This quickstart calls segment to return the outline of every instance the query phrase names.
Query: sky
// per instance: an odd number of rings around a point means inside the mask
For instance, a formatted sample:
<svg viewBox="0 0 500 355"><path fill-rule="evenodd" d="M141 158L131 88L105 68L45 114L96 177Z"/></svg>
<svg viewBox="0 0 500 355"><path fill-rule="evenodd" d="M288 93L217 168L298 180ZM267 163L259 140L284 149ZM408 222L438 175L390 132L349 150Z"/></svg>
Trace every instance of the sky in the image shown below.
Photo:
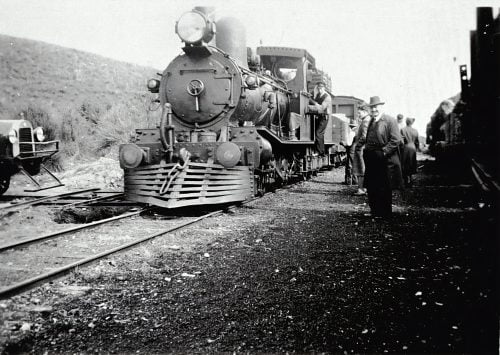
<svg viewBox="0 0 500 355"><path fill-rule="evenodd" d="M459 64L470 64L469 45L469 32L476 27L476 6L492 6L496 17L500 6L496 1L478 0L331 0L316 1L296 0L109 0L0 0L0 34L32 39L94 53L110 58L153 67L162 71L174 57L181 52L182 43L175 33L175 23L181 14L197 6L215 6L217 18L233 15L246 26L247 45L254 48L260 45L296 47L305 49L316 58L317 67L329 73L332 78L332 90L335 95L354 96L368 101L371 96L378 96L385 102L384 111L394 116L401 112L405 117L416 117L415 127L421 135L425 135L425 127L440 102L460 92Z"/></svg>

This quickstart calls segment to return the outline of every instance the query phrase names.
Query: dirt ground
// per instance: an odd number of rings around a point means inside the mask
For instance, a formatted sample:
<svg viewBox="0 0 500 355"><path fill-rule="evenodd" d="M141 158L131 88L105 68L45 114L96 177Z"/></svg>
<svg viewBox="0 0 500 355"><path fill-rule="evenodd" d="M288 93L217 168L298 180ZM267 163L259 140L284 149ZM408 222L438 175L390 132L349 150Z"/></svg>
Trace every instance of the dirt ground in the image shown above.
<svg viewBox="0 0 500 355"><path fill-rule="evenodd" d="M353 196L356 187L341 185L343 169L325 172L311 180L267 195L254 202L167 237L161 237L139 247L113 256L25 294L0 302L0 348L3 353L151 353L288 352L364 353L402 352L417 353L498 353L498 252L497 215L478 196L468 177L438 170L432 161L423 162L414 187L394 196L394 218L390 222L370 219L365 196ZM135 223L161 221L169 216L158 214L134 219Z"/></svg>

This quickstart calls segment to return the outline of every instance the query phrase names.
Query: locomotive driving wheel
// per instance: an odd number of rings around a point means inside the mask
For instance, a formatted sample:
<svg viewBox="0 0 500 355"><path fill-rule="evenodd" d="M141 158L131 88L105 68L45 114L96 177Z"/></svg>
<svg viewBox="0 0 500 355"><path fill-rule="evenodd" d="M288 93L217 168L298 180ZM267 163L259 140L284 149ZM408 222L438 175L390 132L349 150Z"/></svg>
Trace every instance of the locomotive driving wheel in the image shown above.
<svg viewBox="0 0 500 355"><path fill-rule="evenodd" d="M274 169L277 181L284 184L288 183L291 178L292 178L295 165L294 159L290 159L283 157L277 157L273 162Z"/></svg>
<svg viewBox="0 0 500 355"><path fill-rule="evenodd" d="M271 191L272 189L272 180L273 180L270 175L270 171L263 170L256 174L256 178L257 194L258 196L262 196L267 192Z"/></svg>

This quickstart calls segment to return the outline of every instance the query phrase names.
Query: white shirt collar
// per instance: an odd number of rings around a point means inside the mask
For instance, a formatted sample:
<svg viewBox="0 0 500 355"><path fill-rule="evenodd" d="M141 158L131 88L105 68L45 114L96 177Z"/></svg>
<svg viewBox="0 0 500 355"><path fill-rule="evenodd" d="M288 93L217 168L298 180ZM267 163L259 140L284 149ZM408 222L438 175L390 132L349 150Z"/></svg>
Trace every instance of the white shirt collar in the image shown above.
<svg viewBox="0 0 500 355"><path fill-rule="evenodd" d="M374 121L377 122L378 122L381 117L382 117L383 113L382 112L378 112L380 113L375 117Z"/></svg>

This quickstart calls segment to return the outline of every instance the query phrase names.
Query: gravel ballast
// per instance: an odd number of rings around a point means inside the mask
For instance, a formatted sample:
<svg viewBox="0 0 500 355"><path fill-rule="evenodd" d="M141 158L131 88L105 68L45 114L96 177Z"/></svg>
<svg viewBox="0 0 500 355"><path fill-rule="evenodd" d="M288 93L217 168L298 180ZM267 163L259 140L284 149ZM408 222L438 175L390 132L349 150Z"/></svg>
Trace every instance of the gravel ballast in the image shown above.
<svg viewBox="0 0 500 355"><path fill-rule="evenodd" d="M477 199L477 192L469 179L446 175L436 169L433 161L425 161L418 175L415 186L394 197L394 217L390 222L370 218L365 196L353 196L356 187L342 185L343 169L323 172L313 179L267 195L256 201L187 229L109 258L20 296L0 302L1 321L0 336L2 353L93 353L148 353L278 352L377 353L390 352L477 353L498 352L498 307L497 303L498 253L497 217L494 211Z"/></svg>

